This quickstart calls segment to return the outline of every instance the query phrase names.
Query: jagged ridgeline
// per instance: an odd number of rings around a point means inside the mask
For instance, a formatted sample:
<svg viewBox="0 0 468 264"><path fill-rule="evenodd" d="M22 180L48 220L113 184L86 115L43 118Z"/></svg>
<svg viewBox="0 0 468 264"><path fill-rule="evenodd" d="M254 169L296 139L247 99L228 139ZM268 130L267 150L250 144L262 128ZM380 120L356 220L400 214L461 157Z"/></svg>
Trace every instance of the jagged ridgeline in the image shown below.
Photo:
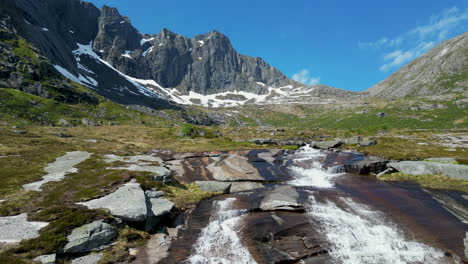
<svg viewBox="0 0 468 264"><path fill-rule="evenodd" d="M163 29L159 34L149 35L138 32L131 24L129 18L120 15L117 9L105 6L100 9L89 3L77 0L1 0L2 8L1 12L3 28L17 33L36 48L37 53L48 59L56 70L69 79L77 82L118 103L143 105L155 108L164 108L173 101L180 103L210 105L195 96L185 98L181 97L192 93L199 96L217 94L212 100L240 101L243 103L264 100L270 92L270 87L281 87L299 85L261 59L238 54L226 36L216 31L190 38ZM228 94L235 91L241 91L248 94Z"/></svg>

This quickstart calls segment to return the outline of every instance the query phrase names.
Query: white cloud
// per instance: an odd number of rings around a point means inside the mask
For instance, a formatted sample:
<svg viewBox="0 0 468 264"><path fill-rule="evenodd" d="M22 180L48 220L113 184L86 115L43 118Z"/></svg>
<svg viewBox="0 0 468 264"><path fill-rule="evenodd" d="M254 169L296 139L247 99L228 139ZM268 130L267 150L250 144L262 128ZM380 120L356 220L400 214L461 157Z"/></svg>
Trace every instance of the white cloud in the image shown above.
<svg viewBox="0 0 468 264"><path fill-rule="evenodd" d="M363 50L384 50L383 58L384 63L380 68L381 71L388 71L404 64L420 56L440 42L448 38L450 34L463 32L463 28L468 24L468 9L462 10L456 7L445 9L438 14L432 16L427 24L418 26L394 38L383 37L376 41L372 42L359 42L358 47Z"/></svg>
<svg viewBox="0 0 468 264"><path fill-rule="evenodd" d="M308 85L316 85L320 83L320 77L312 77L309 71L310 70L304 69L299 72L293 75L292 78L294 80L301 83Z"/></svg>
<svg viewBox="0 0 468 264"><path fill-rule="evenodd" d="M420 56L430 49L435 46L435 42L431 41L432 42L422 42L416 47L410 50L405 51L399 50L394 51L390 53L388 53L384 56L384 60L386 63L381 66L380 70L385 72L397 66L401 65L410 61Z"/></svg>

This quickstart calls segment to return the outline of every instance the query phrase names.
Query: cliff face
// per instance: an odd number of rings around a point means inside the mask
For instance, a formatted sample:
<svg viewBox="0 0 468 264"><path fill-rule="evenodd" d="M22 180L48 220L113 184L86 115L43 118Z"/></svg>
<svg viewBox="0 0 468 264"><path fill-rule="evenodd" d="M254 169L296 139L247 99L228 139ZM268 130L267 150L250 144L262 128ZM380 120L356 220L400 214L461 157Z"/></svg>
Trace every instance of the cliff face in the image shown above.
<svg viewBox="0 0 468 264"><path fill-rule="evenodd" d="M173 33L166 29L155 35L142 34L132 26L129 18L121 15L117 9L105 6L101 10L89 3L78 0L1 0L2 9L0 13L16 31L48 58L58 72L70 79L81 83L101 94L120 103L129 104L138 104L156 107L166 104L174 98L167 96L168 90L163 88L175 88L181 96L193 92L204 95L233 91L242 91L258 94L268 94L268 86L284 86L295 83L261 59L241 55L237 53L226 36L216 31L190 38ZM149 81L152 85L147 85L136 82L135 78Z"/></svg>
<svg viewBox="0 0 468 264"><path fill-rule="evenodd" d="M443 42L432 49L422 56L411 62L383 81L367 90L370 95L384 97L420 96L444 94L454 92L464 92L468 91L468 32Z"/></svg>

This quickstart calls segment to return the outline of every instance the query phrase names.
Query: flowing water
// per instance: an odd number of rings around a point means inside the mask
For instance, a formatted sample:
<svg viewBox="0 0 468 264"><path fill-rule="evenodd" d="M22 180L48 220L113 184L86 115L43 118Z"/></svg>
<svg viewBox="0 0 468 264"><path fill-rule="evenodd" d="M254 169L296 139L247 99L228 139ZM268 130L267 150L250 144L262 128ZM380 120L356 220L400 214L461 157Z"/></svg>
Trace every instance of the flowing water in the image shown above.
<svg viewBox="0 0 468 264"><path fill-rule="evenodd" d="M334 172L337 167L324 168L324 162L328 153L305 146L295 153L284 158L282 164L288 177L285 182L299 190L305 195L305 215L310 223L329 244L327 253L331 263L364 264L443 263L461 263L457 257L447 258L444 253L446 249L457 245L456 251L460 252L463 235L468 229L466 225L457 220L417 187L410 189L401 188L370 178L360 178L360 176ZM257 263L242 238L242 228L245 217L250 213L246 210L237 210L234 205L237 198L228 197L223 200L214 200L210 220L207 226L203 228L193 248L189 263ZM444 251L436 247L440 245L445 247ZM454 241L454 237L461 237L460 241ZM441 231L433 230L439 226ZM275 216L279 222L284 221ZM316 263L330 263L330 262L312 262Z"/></svg>
<svg viewBox="0 0 468 264"><path fill-rule="evenodd" d="M248 250L244 247L237 231L242 221L243 216L246 212L243 210L236 210L232 208L236 198L228 198L227 199L215 202L209 224L202 231L195 245L195 253L190 257L189 262L193 264L201 264L218 263L233 264L237 263L242 264L257 263L253 259Z"/></svg>

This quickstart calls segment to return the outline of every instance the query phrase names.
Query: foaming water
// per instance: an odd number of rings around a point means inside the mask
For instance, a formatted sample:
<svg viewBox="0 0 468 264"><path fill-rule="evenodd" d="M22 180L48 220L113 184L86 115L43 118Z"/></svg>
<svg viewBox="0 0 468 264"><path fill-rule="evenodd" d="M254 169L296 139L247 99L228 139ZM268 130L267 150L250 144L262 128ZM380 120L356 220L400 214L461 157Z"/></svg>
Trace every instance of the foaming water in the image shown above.
<svg viewBox="0 0 468 264"><path fill-rule="evenodd" d="M256 263L248 251L244 246L237 232L239 223L245 214L245 210L233 210L232 206L236 199L234 198L228 198L224 200L214 202L213 211L211 215L210 222L202 231L194 246L194 254L189 258L189 262L193 264L216 264L221 263L225 264L244 263Z"/></svg>
<svg viewBox="0 0 468 264"><path fill-rule="evenodd" d="M349 198L340 198L340 204L342 201L344 209L338 207L335 203L328 201L322 203L316 201L315 197L311 194L309 206L307 212L313 222L317 222L331 244L331 249L330 256L336 261L340 263L355 264L384 264L423 263L434 264L443 263L444 255L442 251L418 242L405 239L402 231L395 225L385 219L382 213L370 210L366 205L360 204L355 202Z"/></svg>
<svg viewBox="0 0 468 264"><path fill-rule="evenodd" d="M341 174L337 173L333 173L333 170L327 170L323 169L321 161L325 156L323 152L317 149L312 148L308 145L303 147L293 155L291 156L292 160L292 165L288 168L291 173L295 178L287 183L295 186L311 186L321 188L332 188L334 185L332 179Z"/></svg>

